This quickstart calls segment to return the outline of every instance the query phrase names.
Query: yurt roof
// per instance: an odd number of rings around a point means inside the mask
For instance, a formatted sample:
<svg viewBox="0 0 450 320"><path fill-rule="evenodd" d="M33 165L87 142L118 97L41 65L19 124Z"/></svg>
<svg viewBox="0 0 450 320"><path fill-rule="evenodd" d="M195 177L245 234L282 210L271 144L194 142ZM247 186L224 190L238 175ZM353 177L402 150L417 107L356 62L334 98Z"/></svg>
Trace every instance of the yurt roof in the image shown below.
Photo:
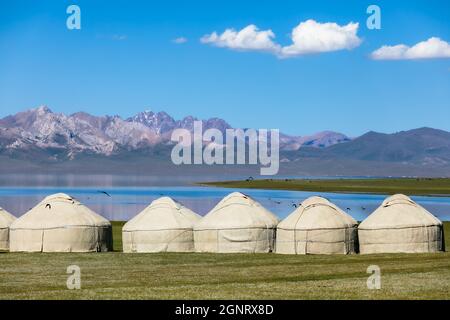
<svg viewBox="0 0 450 320"><path fill-rule="evenodd" d="M19 218L11 225L10 229L46 229L73 226L109 226L110 222L87 207L69 195L62 193L58 193L47 197L25 214Z"/></svg>
<svg viewBox="0 0 450 320"><path fill-rule="evenodd" d="M359 227L361 229L399 228L421 226L441 225L443 223L424 208L405 195L398 194L387 198L383 201L381 206L377 208L374 212L361 223Z"/></svg>
<svg viewBox="0 0 450 320"><path fill-rule="evenodd" d="M279 220L274 214L265 208L259 203L250 197L239 192L234 192L224 198L198 223L194 227L195 230L222 229L230 229L267 227L271 228L276 226Z"/></svg>
<svg viewBox="0 0 450 320"><path fill-rule="evenodd" d="M278 225L278 228L287 229L305 230L320 229L333 229L344 228L354 226L358 223L356 220L332 203L326 199L321 197L313 196L303 201L297 209L295 210Z"/></svg>
<svg viewBox="0 0 450 320"><path fill-rule="evenodd" d="M7 211L0 207L0 229L9 227L16 219L16 217L11 214Z"/></svg>
<svg viewBox="0 0 450 320"><path fill-rule="evenodd" d="M151 204L136 216L125 224L122 231L135 231L181 229L192 229L194 224L202 217L181 204L168 197L163 197L153 201Z"/></svg>

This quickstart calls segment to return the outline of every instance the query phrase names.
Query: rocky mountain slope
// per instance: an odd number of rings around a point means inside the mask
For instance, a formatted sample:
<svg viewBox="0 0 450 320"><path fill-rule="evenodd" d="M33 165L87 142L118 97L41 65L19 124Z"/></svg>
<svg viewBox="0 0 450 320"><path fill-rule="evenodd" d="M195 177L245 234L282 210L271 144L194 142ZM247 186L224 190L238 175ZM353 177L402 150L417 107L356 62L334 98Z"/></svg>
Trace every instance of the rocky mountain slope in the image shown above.
<svg viewBox="0 0 450 320"><path fill-rule="evenodd" d="M37 108L22 112L0 119L0 154L25 158L38 156L54 160L74 159L79 154L93 154L105 156L117 155L124 152L149 150L157 146L171 144L170 138L173 130L180 128L187 129L192 132L196 118L189 116L177 121L165 112L146 111L124 120L118 116L94 116L83 112L67 115L60 113L53 113L46 105ZM298 137L281 134L281 150L297 150L303 145L321 148L351 140L344 135L328 131L310 136ZM207 120L203 120L203 130L214 128L224 133L226 129L233 128L225 121L218 118L212 118Z"/></svg>

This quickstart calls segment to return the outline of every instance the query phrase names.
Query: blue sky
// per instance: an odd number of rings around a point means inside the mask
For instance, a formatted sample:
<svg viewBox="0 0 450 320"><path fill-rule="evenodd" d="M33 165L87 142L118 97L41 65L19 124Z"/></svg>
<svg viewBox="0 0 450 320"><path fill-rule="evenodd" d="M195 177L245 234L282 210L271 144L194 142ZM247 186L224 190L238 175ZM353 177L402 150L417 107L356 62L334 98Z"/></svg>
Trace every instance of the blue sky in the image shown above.
<svg viewBox="0 0 450 320"><path fill-rule="evenodd" d="M144 110L165 111L178 119L190 114L200 118L221 117L235 127L276 128L290 134L302 135L332 129L355 137L369 130L392 132L426 126L450 130L450 58L374 60L370 54L384 45L404 44L411 47L434 36L450 43L450 1L226 1L45 1L2 0L0 4L0 117L44 104L54 111L68 113L83 111L98 115L115 114L127 117ZM281 47L291 44L291 30L309 18L321 23L333 22L340 26L353 22L358 23L357 36L361 41L357 46L347 49L282 58L272 53L259 50L235 50L199 41L202 37L216 31L219 35L230 27L239 30L253 24L261 30L272 30L275 36L273 41ZM369 30L366 26L366 9L371 3L381 7L382 30ZM81 9L81 30L67 30L66 25L66 7L76 3ZM173 39L184 37L188 41L178 45Z"/></svg>

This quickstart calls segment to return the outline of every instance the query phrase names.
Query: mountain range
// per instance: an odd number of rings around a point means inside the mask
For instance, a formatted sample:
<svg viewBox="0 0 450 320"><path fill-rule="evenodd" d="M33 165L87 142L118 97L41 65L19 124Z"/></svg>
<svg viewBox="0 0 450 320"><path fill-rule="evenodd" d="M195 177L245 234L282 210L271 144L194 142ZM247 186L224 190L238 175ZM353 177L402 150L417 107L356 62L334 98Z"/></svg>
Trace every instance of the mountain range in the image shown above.
<svg viewBox="0 0 450 320"><path fill-rule="evenodd" d="M0 154L23 158L31 157L35 159L37 153L49 160L72 160L81 154L93 154L107 156L117 155L125 152L149 150L159 145L170 145L172 130L183 128L193 132L195 117L189 116L177 121L165 112L146 111L124 120L118 116L94 116L83 112L67 115L60 113L53 113L46 105L0 119ZM334 144L350 141L345 135L328 131L309 136L299 137L280 134L280 140L281 150L297 150L304 145L320 148L328 147ZM214 128L224 133L226 129L233 128L225 121L218 118L212 118L207 120L203 120L203 130Z"/></svg>
<svg viewBox="0 0 450 320"><path fill-rule="evenodd" d="M44 172L131 173L160 175L199 174L251 174L260 168L248 166L174 166L170 160L170 153L174 144L170 139L174 129L183 128L192 132L194 122L198 119L190 115L177 121L165 112L144 111L126 119L117 116L96 116L81 112L70 115L52 112L48 107L42 106L0 119L0 173L19 172ZM369 132L357 138L350 138L343 134L331 131L325 131L308 136L294 136L280 133L280 174L290 175L377 176L450 176L450 132L431 128L420 128L391 134ZM215 128L223 132L232 127L225 120L218 118L203 120L203 130Z"/></svg>

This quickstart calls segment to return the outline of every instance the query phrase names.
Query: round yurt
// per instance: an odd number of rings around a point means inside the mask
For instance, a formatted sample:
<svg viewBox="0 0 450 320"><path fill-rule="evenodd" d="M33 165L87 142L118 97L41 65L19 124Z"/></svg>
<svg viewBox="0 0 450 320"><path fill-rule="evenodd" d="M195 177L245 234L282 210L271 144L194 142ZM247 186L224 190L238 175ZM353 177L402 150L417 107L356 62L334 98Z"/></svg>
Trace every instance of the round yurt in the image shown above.
<svg viewBox="0 0 450 320"><path fill-rule="evenodd" d="M149 206L136 216L125 224L122 230L123 252L194 252L193 225L200 220L201 216L168 197L162 197L152 202Z"/></svg>
<svg viewBox="0 0 450 320"><path fill-rule="evenodd" d="M10 227L10 251L23 252L93 252L108 251L112 250L112 228L110 222L94 212L75 199L65 194L59 193L47 197L41 202L25 214L12 223Z"/></svg>
<svg viewBox="0 0 450 320"><path fill-rule="evenodd" d="M277 217L252 198L239 192L235 192L227 196L223 199L198 223L194 227L195 250L198 252L245 253L273 252L274 244L276 228L278 221Z"/></svg>
<svg viewBox="0 0 450 320"><path fill-rule="evenodd" d="M313 196L307 199L300 204L289 216L279 223L277 228L276 243L276 253L285 254L350 254L356 252L357 242L357 221L325 198Z"/></svg>
<svg viewBox="0 0 450 320"><path fill-rule="evenodd" d="M11 214L5 210L0 207L0 251L4 251L9 250L9 230L10 226L16 218Z"/></svg>
<svg viewBox="0 0 450 320"><path fill-rule="evenodd" d="M387 198L376 210L359 225L358 232L360 253L364 254L377 253L418 253L443 251L444 247L443 226L442 222L425 209L406 196L399 194Z"/></svg>

